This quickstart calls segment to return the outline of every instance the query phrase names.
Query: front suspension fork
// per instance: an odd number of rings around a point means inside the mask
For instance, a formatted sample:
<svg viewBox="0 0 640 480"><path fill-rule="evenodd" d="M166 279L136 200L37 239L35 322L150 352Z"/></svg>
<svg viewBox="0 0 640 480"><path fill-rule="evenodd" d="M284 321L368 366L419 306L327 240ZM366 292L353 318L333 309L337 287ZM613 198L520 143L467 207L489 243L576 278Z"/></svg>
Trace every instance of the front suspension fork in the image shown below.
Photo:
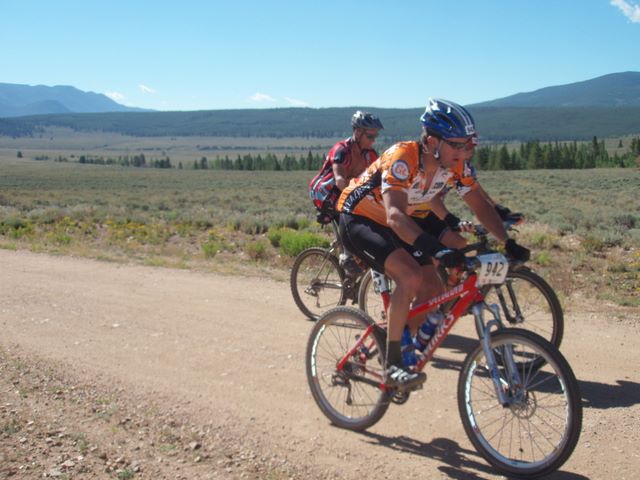
<svg viewBox="0 0 640 480"><path fill-rule="evenodd" d="M513 357L513 350L511 345L507 345L502 349L501 356L506 375L506 379L501 376L498 366L498 362L495 354L491 346L491 331L495 326L495 330L499 330L501 327L499 307L495 304L489 305L483 302L479 302L471 308L479 331L483 332L482 336L480 340L487 362L487 367L497 395L500 403L504 408L511 404L512 397L510 393L515 391L514 387L522 384L520 376ZM485 323L484 316L484 310L489 310L494 318Z"/></svg>

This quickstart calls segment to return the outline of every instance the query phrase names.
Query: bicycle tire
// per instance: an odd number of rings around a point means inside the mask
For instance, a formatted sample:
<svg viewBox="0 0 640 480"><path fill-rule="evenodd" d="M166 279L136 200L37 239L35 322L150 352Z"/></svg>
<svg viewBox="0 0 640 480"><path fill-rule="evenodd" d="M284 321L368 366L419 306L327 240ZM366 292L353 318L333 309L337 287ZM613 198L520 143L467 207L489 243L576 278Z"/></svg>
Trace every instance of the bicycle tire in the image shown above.
<svg viewBox="0 0 640 480"><path fill-rule="evenodd" d="M385 337L384 333L376 327L367 341L366 347L354 354L341 373L336 371L336 365L354 346L358 335L362 334L370 325L374 325L373 320L363 312L353 307L337 307L328 311L317 321L310 335L306 352L306 373L309 386L316 403L325 416L336 426L355 431L361 431L373 425L380 420L388 409L392 394L379 388L376 384L381 383L384 371ZM370 384L353 377L370 379Z"/></svg>
<svg viewBox="0 0 640 480"><path fill-rule="evenodd" d="M569 458L579 439L582 422L582 405L578 383L568 363L557 348L542 337L527 330L517 329L503 329L491 335L491 347L494 353L504 352L504 346L513 346L514 357L539 355L543 362L515 362L524 388L512 396L512 404L504 406L499 403L493 382L490 377L483 347L479 345L465 357L458 381L458 405L461 418L466 434L478 452L494 467L506 475L521 478L534 478L548 474L556 470ZM505 367L499 365L498 369L505 390L509 389ZM541 367L533 368L533 363L542 363ZM548 447L549 453L541 451Z"/></svg>
<svg viewBox="0 0 640 480"><path fill-rule="evenodd" d="M365 312L376 322L381 322L385 320L386 314L384 310L384 306L380 294L375 292L373 282L372 271L368 270L363 276L360 282L358 293L358 305L361 310ZM393 281L388 278L392 290L393 288Z"/></svg>
<svg viewBox="0 0 640 480"><path fill-rule="evenodd" d="M311 247L302 251L295 259L290 276L290 286L292 295L296 304L302 313L311 320L317 320L324 312L336 306L345 304L346 300L343 285L345 274L339 263L338 259L329 250L318 247Z"/></svg>
<svg viewBox="0 0 640 480"><path fill-rule="evenodd" d="M524 268L514 271L510 271L504 284L496 286L487 286L482 289L487 304L495 303L500 306L502 324L506 327L515 327L524 329L540 335L558 348L561 344L564 331L564 317L562 308L557 296L552 287L541 277L532 271ZM522 316L521 319L516 320L517 315L511 292L513 293ZM476 324L477 334L481 336L480 330Z"/></svg>

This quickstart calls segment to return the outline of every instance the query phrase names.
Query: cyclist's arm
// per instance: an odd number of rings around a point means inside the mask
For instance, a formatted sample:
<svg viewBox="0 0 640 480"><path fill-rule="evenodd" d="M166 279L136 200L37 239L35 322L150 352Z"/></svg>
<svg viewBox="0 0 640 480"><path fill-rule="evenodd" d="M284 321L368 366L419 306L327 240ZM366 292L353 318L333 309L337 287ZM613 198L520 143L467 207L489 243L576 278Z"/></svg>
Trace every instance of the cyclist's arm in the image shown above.
<svg viewBox="0 0 640 480"><path fill-rule="evenodd" d="M348 173L346 167L341 163L334 163L332 167L335 181L335 184L340 191L344 190L349 183Z"/></svg>
<svg viewBox="0 0 640 480"><path fill-rule="evenodd" d="M442 197L439 194L429 200L429 208L440 220L444 219L449 212L444 204Z"/></svg>
<svg viewBox="0 0 640 480"><path fill-rule="evenodd" d="M482 194L483 194L487 201L489 203L493 206L491 207L495 207L496 203L482 187L478 183L478 190L480 190Z"/></svg>
<svg viewBox="0 0 640 480"><path fill-rule="evenodd" d="M408 199L406 192L397 190L386 190L382 195L384 206L385 206L387 222L389 226L402 240L410 245L414 243L416 239L422 232L420 228L410 216L406 214Z"/></svg>
<svg viewBox="0 0 640 480"><path fill-rule="evenodd" d="M501 242L505 242L508 238L503 222L493 206L487 199L482 189L473 189L465 194L462 198L472 210L481 224Z"/></svg>

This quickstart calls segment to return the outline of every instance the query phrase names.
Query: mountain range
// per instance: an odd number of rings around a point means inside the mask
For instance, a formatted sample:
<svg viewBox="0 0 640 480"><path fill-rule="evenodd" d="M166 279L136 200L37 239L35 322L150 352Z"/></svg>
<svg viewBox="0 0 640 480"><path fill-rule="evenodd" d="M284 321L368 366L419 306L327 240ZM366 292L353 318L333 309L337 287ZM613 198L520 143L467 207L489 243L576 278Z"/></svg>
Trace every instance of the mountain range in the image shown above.
<svg viewBox="0 0 640 480"><path fill-rule="evenodd" d="M41 85L33 86L17 84L0 83L0 117L12 117L51 114L112 112L123 112L144 111L143 109L127 107L116 102L105 95L92 92L85 92L71 86L47 86Z"/></svg>
<svg viewBox="0 0 640 480"><path fill-rule="evenodd" d="M624 72L609 74L588 80L564 85L547 87L531 92L521 93L490 101L475 104L469 107L620 107L629 107L633 106L640 107L640 72Z"/></svg>
<svg viewBox="0 0 640 480"><path fill-rule="evenodd" d="M72 87L31 87L0 84L0 118L3 103L7 105L9 96L14 104L14 111L27 105L54 106L58 109L48 114L0 119L0 135L19 136L40 134L49 126L66 127L76 131L106 131L136 136L195 136L280 137L333 137L350 135L349 117L357 109L368 110L379 116L385 125L382 135L387 142L416 137L420 133L418 119L424 108L386 109L362 106L331 108L296 108L213 110L172 112L142 111L120 105L103 95L78 91ZM640 134L640 72L624 72L612 74L581 82L551 87L468 106L476 121L482 138L493 141L526 140L582 140L597 137L611 137ZM49 98L27 94L31 89L68 94Z"/></svg>

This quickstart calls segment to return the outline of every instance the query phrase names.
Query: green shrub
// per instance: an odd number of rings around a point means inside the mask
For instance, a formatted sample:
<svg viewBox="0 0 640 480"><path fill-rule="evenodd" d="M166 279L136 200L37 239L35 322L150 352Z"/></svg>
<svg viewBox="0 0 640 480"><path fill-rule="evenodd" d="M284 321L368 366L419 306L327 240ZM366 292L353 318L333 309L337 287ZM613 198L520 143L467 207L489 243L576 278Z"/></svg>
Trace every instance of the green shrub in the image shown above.
<svg viewBox="0 0 640 480"><path fill-rule="evenodd" d="M632 215L628 214L624 214L622 215L618 215L613 218L613 223L619 228L623 230L628 230L632 229L636 227L636 217Z"/></svg>
<svg viewBox="0 0 640 480"><path fill-rule="evenodd" d="M589 236L585 238L582 242L582 247L589 253L601 251L605 245L603 241L594 237Z"/></svg>
<svg viewBox="0 0 640 480"><path fill-rule="evenodd" d="M532 235L531 240L531 246L535 248L549 248L557 246L557 240L554 235L546 232L537 232Z"/></svg>
<svg viewBox="0 0 640 480"><path fill-rule="evenodd" d="M270 241L271 245L277 248L280 246L280 241L282 237L282 229L270 229L267 233L267 237Z"/></svg>
<svg viewBox="0 0 640 480"><path fill-rule="evenodd" d="M542 251L533 256L533 260L535 263L541 266L547 266L551 264L551 257L549 252L547 251Z"/></svg>
<svg viewBox="0 0 640 480"><path fill-rule="evenodd" d="M307 217L298 217L297 221L298 223L298 229L303 230L303 229L307 229L310 227L311 223L310 219Z"/></svg>
<svg viewBox="0 0 640 480"><path fill-rule="evenodd" d="M325 247L329 246L329 242L325 237L309 232L301 232L287 228L284 228L273 231L269 231L268 237L274 247L279 247L284 254L291 256L296 256L303 250L310 247L315 246Z"/></svg>
<svg viewBox="0 0 640 480"><path fill-rule="evenodd" d="M254 260L260 260L268 258L267 252L268 244L263 240L259 240L250 242L244 245L244 251Z"/></svg>
<svg viewBox="0 0 640 480"><path fill-rule="evenodd" d="M216 229L212 229L207 232L207 237L206 241L202 245L202 249L206 258L212 258L221 251L226 250L230 251L233 250L233 245L228 242L225 238L223 234Z"/></svg>

